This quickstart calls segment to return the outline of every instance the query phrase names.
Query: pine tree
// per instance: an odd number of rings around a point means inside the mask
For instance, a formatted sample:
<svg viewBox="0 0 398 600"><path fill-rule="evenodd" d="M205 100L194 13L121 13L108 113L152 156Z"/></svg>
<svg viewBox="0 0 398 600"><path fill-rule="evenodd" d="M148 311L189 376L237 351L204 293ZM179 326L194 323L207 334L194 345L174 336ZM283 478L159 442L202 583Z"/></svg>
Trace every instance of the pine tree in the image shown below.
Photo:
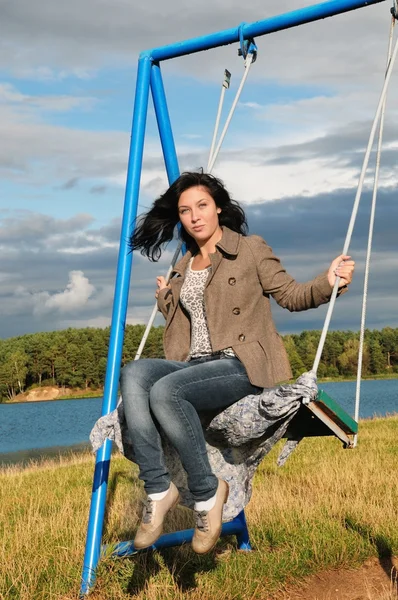
<svg viewBox="0 0 398 600"><path fill-rule="evenodd" d="M377 374L385 372L386 368L386 362L385 357L383 354L381 346L377 339L372 341L370 348L370 360L371 370L373 374Z"/></svg>

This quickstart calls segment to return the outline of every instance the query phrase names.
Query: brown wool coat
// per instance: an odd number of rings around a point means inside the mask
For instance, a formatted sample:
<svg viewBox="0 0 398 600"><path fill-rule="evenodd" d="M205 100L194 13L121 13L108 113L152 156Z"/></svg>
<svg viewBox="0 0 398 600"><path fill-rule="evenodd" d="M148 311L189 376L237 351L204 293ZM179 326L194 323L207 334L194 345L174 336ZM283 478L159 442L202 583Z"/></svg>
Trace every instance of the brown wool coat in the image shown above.
<svg viewBox="0 0 398 600"><path fill-rule="evenodd" d="M216 352L231 347L245 367L251 384L261 387L270 387L281 381L292 377L289 361L281 338L277 332L271 313L270 296L281 306L291 311L299 311L317 307L329 301L332 291L326 272L307 283L297 283L285 270L271 249L261 237L254 235L245 237L223 226L222 239L216 244L216 253L210 255L212 269L205 287L205 307L212 349ZM175 265L169 287L159 291L158 307L166 319L164 335L164 347L166 359L183 361L187 358L190 348L190 319L178 300L186 268L192 255L190 251Z"/></svg>

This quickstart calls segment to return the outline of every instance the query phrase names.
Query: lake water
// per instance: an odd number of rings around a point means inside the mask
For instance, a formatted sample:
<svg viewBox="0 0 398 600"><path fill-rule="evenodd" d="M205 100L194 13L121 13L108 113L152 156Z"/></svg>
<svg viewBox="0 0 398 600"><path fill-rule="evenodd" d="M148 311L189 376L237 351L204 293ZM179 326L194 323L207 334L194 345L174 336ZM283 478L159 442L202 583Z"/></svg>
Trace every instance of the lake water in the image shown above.
<svg viewBox="0 0 398 600"><path fill-rule="evenodd" d="M89 398L72 400L33 402L10 404L0 404L0 463L14 462L37 456L54 454L65 448L75 449L87 447L90 430L101 413L102 398ZM398 379L394 380L362 381L361 388L360 418L370 418L374 416L383 416L398 412ZM354 409L356 382L322 383L320 386L350 414L354 415Z"/></svg>

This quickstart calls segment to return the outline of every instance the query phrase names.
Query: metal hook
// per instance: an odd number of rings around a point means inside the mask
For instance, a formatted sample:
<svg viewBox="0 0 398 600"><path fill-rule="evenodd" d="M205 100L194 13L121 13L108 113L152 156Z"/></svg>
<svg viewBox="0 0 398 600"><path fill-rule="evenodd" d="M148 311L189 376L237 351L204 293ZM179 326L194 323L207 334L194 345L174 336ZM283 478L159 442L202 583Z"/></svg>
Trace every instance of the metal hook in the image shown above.
<svg viewBox="0 0 398 600"><path fill-rule="evenodd" d="M257 53L258 49L253 38L250 38L246 40L244 38L244 28L246 24L245 22L242 22L239 27L239 35L240 47L238 50L238 55L246 59L248 54L252 54L252 62L254 63L257 57Z"/></svg>

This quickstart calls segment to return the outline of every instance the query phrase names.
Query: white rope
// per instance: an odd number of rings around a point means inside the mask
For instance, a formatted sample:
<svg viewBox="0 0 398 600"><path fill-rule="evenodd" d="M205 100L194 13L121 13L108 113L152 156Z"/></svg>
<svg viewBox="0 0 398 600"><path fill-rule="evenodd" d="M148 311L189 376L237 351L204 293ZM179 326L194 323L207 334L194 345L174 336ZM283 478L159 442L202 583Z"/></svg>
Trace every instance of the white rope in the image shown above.
<svg viewBox="0 0 398 600"><path fill-rule="evenodd" d="M158 311L157 300L154 306L149 320L142 338L136 354L134 360L138 360L140 358L145 345L149 334ZM184 241L180 240L174 254L169 268L165 278L166 280L167 285L170 277L179 255Z"/></svg>
<svg viewBox="0 0 398 600"><path fill-rule="evenodd" d="M382 108L376 161L374 183L372 202L369 226L368 242L365 267L364 282L364 288L361 321L358 360L355 406L354 418L358 423L359 417L360 399L361 379L362 375L363 357L364 337L366 320L367 304L368 286L374 226L378 187L384 128L386 101L388 97L385 97ZM395 22L394 16L392 16L389 39L387 62L387 70L391 60L393 37ZM358 440L358 434L355 434L353 444L355 448Z"/></svg>
<svg viewBox="0 0 398 600"><path fill-rule="evenodd" d="M211 173L220 150L238 102L249 72L253 59L253 54L249 53L245 61L245 72L229 114L216 149L214 152L215 141L218 131L224 97L225 91L229 85L229 80L230 76L229 72L225 70L222 90L212 144L209 157L209 162L207 172ZM154 306L150 317L136 354L134 360L138 360L140 358L158 311L157 301ZM174 255L165 279L167 284L178 258L183 242L180 241Z"/></svg>
<svg viewBox="0 0 398 600"><path fill-rule="evenodd" d="M370 135L369 140L364 159L352 213L346 237L342 254L346 255L349 247L360 201L366 172L369 160L371 149L373 145L375 134L386 96L391 77L392 72L398 51L398 39L386 72L386 76ZM317 372L332 314L336 299L340 278L337 276L333 290L320 340L312 369L316 375Z"/></svg>
<svg viewBox="0 0 398 600"><path fill-rule="evenodd" d="M219 127L222 111L225 95L226 90L229 89L230 84L231 74L226 68L224 74L223 83L222 83L220 99L219 104L213 136L208 162L207 168L207 172L210 172L210 169L209 169L213 155L216 143Z"/></svg>
<svg viewBox="0 0 398 600"><path fill-rule="evenodd" d="M211 173L213 169L229 126L233 116L241 94L250 70L253 60L253 54L249 53L245 60L245 71L229 114L223 130L220 137L217 147L209 162L208 168L208 172Z"/></svg>

